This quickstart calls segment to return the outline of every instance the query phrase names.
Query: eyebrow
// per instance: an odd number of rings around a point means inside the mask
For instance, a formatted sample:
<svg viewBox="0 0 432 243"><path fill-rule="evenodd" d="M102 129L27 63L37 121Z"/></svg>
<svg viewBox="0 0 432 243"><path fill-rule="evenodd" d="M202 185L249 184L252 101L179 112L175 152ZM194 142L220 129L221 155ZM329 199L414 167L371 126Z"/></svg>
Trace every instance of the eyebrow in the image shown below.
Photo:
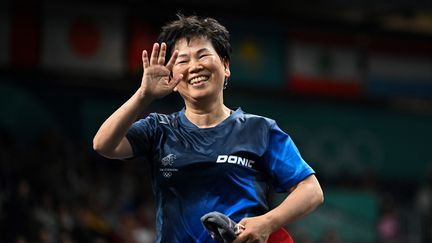
<svg viewBox="0 0 432 243"><path fill-rule="evenodd" d="M204 47L205 48L200 49L196 52L198 55L204 52L208 52L210 51L209 49ZM179 53L178 58L181 57L186 57L189 55L185 54L180 54Z"/></svg>
<svg viewBox="0 0 432 243"><path fill-rule="evenodd" d="M200 54L204 52L208 52L211 51L207 48L203 48L199 50L198 49L197 53Z"/></svg>

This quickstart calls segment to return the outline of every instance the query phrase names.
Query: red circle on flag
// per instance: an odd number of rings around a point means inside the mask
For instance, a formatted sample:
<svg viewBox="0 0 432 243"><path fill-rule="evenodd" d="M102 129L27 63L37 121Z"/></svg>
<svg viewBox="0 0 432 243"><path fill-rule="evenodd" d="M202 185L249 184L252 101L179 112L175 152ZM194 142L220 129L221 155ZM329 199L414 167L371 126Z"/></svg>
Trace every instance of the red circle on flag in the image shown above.
<svg viewBox="0 0 432 243"><path fill-rule="evenodd" d="M96 25L92 22L87 20L81 20L76 21L71 24L69 32L69 41L73 51L80 56L85 57L90 57L96 53L100 45L101 34L99 30Z"/></svg>

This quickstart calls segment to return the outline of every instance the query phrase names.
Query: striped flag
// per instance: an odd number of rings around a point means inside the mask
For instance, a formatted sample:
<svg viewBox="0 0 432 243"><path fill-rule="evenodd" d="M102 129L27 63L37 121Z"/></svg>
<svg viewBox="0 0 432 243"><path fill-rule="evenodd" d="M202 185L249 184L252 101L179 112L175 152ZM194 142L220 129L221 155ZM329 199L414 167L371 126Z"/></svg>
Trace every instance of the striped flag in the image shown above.
<svg viewBox="0 0 432 243"><path fill-rule="evenodd" d="M414 54L416 55L389 53L375 53L370 54L368 65L368 80L367 91L374 95L382 96L404 96L427 97L432 97L432 60L430 56L426 55Z"/></svg>
<svg viewBox="0 0 432 243"><path fill-rule="evenodd" d="M56 4L45 5L45 15L43 30L42 63L44 68L50 70L64 72L71 72L109 76L114 75L120 75L125 71L126 63L124 25L124 14L121 8L104 4L76 4L68 3Z"/></svg>

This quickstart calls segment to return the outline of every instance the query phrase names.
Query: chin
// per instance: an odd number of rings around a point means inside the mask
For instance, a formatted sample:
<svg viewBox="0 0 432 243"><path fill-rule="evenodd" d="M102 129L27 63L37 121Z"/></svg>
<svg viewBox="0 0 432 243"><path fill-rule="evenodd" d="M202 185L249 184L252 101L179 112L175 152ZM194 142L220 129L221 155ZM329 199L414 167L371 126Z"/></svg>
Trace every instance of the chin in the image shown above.
<svg viewBox="0 0 432 243"><path fill-rule="evenodd" d="M189 97L190 97L194 100L199 100L206 99L212 96L211 93L203 91L198 91L200 92L191 92L189 93Z"/></svg>

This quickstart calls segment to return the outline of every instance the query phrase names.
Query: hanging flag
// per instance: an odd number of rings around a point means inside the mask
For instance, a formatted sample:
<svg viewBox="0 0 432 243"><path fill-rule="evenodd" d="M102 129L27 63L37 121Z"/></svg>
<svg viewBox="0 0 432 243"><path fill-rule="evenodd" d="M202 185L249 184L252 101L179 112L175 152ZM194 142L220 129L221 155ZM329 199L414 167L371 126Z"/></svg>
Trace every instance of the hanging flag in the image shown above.
<svg viewBox="0 0 432 243"><path fill-rule="evenodd" d="M129 72L134 73L138 72L142 72L142 51L147 50L150 54L152 49L153 43L157 42L157 35L148 24L143 23L136 20L134 20L130 27L130 34L128 46L128 56ZM169 58L167 53L167 60Z"/></svg>
<svg viewBox="0 0 432 243"><path fill-rule="evenodd" d="M0 67L4 67L9 65L10 55L10 21L9 8L7 5L6 1L2 1L2 3L0 3Z"/></svg>
<svg viewBox="0 0 432 243"><path fill-rule="evenodd" d="M124 71L126 64L124 28L125 30L124 15L121 8L104 4L85 4L59 3L57 4L50 4L45 6L45 15L43 31L42 57L43 67L49 70L64 72L71 72L109 76L114 75L120 75Z"/></svg>
<svg viewBox="0 0 432 243"><path fill-rule="evenodd" d="M355 96L359 96L361 92L362 69L361 68L359 55L353 47L341 45L342 46L306 42L298 41L294 41L289 44L288 59L288 88L293 91L300 93L348 97Z"/></svg>
<svg viewBox="0 0 432 243"><path fill-rule="evenodd" d="M417 54L413 55L394 53L381 53L375 52L370 54L368 63L367 90L370 94L381 96L405 96L424 97L428 98L432 97L432 60L429 55L423 55Z"/></svg>
<svg viewBox="0 0 432 243"><path fill-rule="evenodd" d="M393 39L385 37L381 37L375 39L369 43L368 52L367 93L377 96L400 96L421 98L423 97L432 98L432 60L430 59L432 52L432 46L428 40L416 39Z"/></svg>
<svg viewBox="0 0 432 243"><path fill-rule="evenodd" d="M231 63L230 67L231 75L230 80L228 85L249 87L270 88L280 88L283 84L283 73L284 53L280 51L284 46L281 34L276 29L269 29L269 26L275 26L270 23L238 23L228 27L232 34L231 35L233 52L231 58Z"/></svg>
<svg viewBox="0 0 432 243"><path fill-rule="evenodd" d="M10 59L11 65L15 68L23 68L27 69L36 67L39 65L40 55L40 29L39 6L35 3L25 5L19 4L12 8L11 15L10 51Z"/></svg>

